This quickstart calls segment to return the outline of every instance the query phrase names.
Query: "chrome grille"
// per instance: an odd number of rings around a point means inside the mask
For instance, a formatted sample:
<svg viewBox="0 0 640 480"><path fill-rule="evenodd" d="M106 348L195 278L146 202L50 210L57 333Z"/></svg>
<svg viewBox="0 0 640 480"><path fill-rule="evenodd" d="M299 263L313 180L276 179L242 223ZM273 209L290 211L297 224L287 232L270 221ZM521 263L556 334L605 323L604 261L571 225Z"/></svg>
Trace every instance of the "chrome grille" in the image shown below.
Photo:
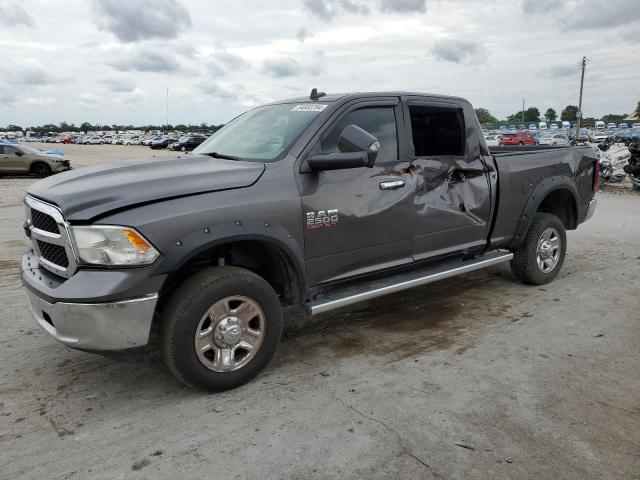
<svg viewBox="0 0 640 480"><path fill-rule="evenodd" d="M31 209L31 221L32 225L36 228L47 232L59 234L59 230L58 226L55 221L51 216L39 211L40 210Z"/></svg>
<svg viewBox="0 0 640 480"><path fill-rule="evenodd" d="M65 248L61 246L52 244L38 240L37 242L42 258L56 265L66 268L68 267L69 263Z"/></svg>
<svg viewBox="0 0 640 480"><path fill-rule="evenodd" d="M68 278L74 274L77 267L76 259L71 242L67 224L58 208L29 196L25 197L28 232L32 242L34 252L37 256L40 266L61 277Z"/></svg>

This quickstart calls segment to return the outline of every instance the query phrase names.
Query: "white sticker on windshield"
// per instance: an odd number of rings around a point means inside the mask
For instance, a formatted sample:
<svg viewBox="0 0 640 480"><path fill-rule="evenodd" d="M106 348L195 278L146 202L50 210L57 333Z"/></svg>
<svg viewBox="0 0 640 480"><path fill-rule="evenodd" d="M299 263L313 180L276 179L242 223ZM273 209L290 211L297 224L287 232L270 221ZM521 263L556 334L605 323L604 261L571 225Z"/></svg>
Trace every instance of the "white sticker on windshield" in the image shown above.
<svg viewBox="0 0 640 480"><path fill-rule="evenodd" d="M326 104L320 104L309 103L305 104L300 104L295 106L291 111L317 112L320 112L324 110L327 106Z"/></svg>

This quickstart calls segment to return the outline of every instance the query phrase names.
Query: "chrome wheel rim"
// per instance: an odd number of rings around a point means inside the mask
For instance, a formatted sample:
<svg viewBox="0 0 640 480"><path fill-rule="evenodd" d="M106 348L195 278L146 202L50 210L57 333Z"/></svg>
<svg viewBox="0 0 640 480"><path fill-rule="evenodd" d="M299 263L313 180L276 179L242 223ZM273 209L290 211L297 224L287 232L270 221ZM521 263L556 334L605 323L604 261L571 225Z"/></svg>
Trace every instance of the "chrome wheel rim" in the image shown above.
<svg viewBox="0 0 640 480"><path fill-rule="evenodd" d="M222 373L238 370L247 364L258 352L264 339L266 328L266 319L263 311L257 302L247 297L241 296L228 296L214 303L201 318L195 333L194 346L198 358L203 365L210 370Z"/></svg>
<svg viewBox="0 0 640 480"><path fill-rule="evenodd" d="M538 242L536 257L536 262L539 269L543 273L550 273L556 266L559 259L561 247L561 241L560 236L557 230L553 228L547 228L542 234Z"/></svg>

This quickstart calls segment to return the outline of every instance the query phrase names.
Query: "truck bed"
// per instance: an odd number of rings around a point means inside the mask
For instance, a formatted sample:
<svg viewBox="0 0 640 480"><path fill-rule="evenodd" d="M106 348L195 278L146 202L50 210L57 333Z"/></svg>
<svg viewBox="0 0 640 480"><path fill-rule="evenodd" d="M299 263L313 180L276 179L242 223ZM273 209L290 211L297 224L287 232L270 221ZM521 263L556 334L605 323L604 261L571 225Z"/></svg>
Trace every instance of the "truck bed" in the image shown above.
<svg viewBox="0 0 640 480"><path fill-rule="evenodd" d="M568 225L568 229L574 228L583 221L593 194L593 182L594 166L597 160L591 147L514 146L491 147L491 151L498 173L498 208L491 237L491 247L496 248L510 247L519 242L527 227L532 215L538 208L542 199L557 189L556 195L562 195L567 207L568 216L575 213L575 225Z"/></svg>

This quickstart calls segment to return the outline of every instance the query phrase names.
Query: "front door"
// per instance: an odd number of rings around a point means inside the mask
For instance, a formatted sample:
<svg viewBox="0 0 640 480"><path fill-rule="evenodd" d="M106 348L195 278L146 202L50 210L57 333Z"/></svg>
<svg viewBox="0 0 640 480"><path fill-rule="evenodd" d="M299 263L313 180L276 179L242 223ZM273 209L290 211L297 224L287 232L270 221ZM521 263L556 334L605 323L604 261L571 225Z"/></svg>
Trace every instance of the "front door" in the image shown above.
<svg viewBox="0 0 640 480"><path fill-rule="evenodd" d="M338 152L338 136L347 125L355 124L377 137L381 145L374 168L367 167L298 174L303 214L307 275L311 285L339 280L385 268L411 262L413 235L412 231L414 180L410 171L399 98L388 98L355 102L343 108L317 136L308 152L303 157L309 154Z"/></svg>
<svg viewBox="0 0 640 480"><path fill-rule="evenodd" d="M4 144L6 145L0 145L0 171L16 173L28 171L27 162L24 158L21 151L19 151L16 147Z"/></svg>
<svg viewBox="0 0 640 480"><path fill-rule="evenodd" d="M410 120L411 139L414 152L413 164L417 178L415 204L414 259L420 260L479 250L485 246L490 225L492 202L492 189L490 173L478 148L468 148L467 141L464 111L461 105L452 102L417 100L409 99L405 108L405 114Z"/></svg>

